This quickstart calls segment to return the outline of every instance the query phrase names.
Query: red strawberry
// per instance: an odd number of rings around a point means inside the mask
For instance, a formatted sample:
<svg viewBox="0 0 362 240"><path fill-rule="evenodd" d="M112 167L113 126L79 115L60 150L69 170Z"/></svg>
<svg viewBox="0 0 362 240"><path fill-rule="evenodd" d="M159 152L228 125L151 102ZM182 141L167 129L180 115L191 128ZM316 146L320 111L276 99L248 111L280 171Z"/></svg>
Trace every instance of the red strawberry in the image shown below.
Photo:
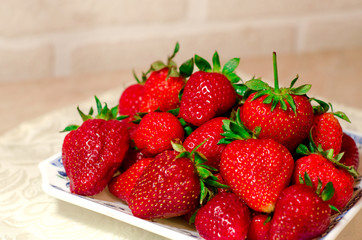
<svg viewBox="0 0 362 240"><path fill-rule="evenodd" d="M220 63L218 55L216 51L213 57L214 66L212 70L209 63L199 56L195 55L195 63L201 71L192 74L186 84L181 99L179 116L185 120L188 123L195 126L200 126L209 120L226 112L231 109L236 102L236 93L232 83L239 81L241 79L233 72L239 64L239 59L237 58L232 59L225 64L224 68L220 72Z"/></svg>
<svg viewBox="0 0 362 240"><path fill-rule="evenodd" d="M345 133L343 133L342 144L341 148L341 152L343 152L344 153L340 161L343 164L347 166L353 166L357 171L359 164L359 151L356 142L353 140L354 139Z"/></svg>
<svg viewBox="0 0 362 240"><path fill-rule="evenodd" d="M132 145L131 143L129 149L125 156L121 166L120 170L124 172L125 171L129 168L134 164L143 159L146 158L140 151L135 148L131 146ZM132 141L131 142L132 144Z"/></svg>
<svg viewBox="0 0 362 240"><path fill-rule="evenodd" d="M299 184L297 185L293 185L285 189L280 196L277 202L270 229L269 235L271 240L276 239L296 240L303 239L313 239L319 236L325 232L330 224L331 216L331 210L326 201L333 194L333 190L323 191L320 197L312 187L304 184ZM333 189L333 185L331 183L329 187Z"/></svg>
<svg viewBox="0 0 362 240"><path fill-rule="evenodd" d="M195 227L201 237L207 240L220 239L245 239L247 235L248 229L250 222L250 212L246 205L241 201L238 198L234 193L219 193L203 206L198 211L195 218Z"/></svg>
<svg viewBox="0 0 362 240"><path fill-rule="evenodd" d="M134 84L127 87L123 92L119 100L118 111L119 111L119 115L129 115L131 120L135 114L139 112L140 112L140 104L142 100L144 93L144 85L137 83L139 84Z"/></svg>
<svg viewBox="0 0 362 240"><path fill-rule="evenodd" d="M154 158L144 158L139 161L133 165L123 173L113 178L108 185L109 189L110 192L114 195L127 203L128 203L129 197L134 186L138 178L139 178L143 171L149 164L153 159Z"/></svg>
<svg viewBox="0 0 362 240"><path fill-rule="evenodd" d="M322 149L325 150L334 149L334 155L336 155L340 152L342 143L343 131L341 126L337 118L338 117L347 121L347 122L351 122L348 118L344 113L339 111L337 112L333 112L332 105L313 98L312 100L316 101L321 105L314 108L315 115L314 117L311 137L316 146L321 145ZM332 112L327 112L331 106Z"/></svg>
<svg viewBox="0 0 362 240"><path fill-rule="evenodd" d="M149 156L153 156L164 151L168 149L172 149L171 141L177 139L183 142L184 136L184 130L180 122L175 116L170 113L166 112L152 112L145 115L140 122L139 126L135 132L134 137L134 141L136 146L144 155Z"/></svg>
<svg viewBox="0 0 362 240"><path fill-rule="evenodd" d="M227 145L222 154L220 165L220 172L224 180L234 193L245 201L249 207L256 211L264 212L268 213L274 211L275 203L282 190L288 185L293 171L294 161L290 152L281 144L271 139L253 139L252 133L248 132L245 128L232 121L225 121L224 129L227 131L222 135L226 137L219 143L225 143L232 142ZM245 140L232 140L236 138ZM236 121L240 123L240 118Z"/></svg>
<svg viewBox="0 0 362 240"><path fill-rule="evenodd" d="M342 143L343 131L341 126L337 118L331 113L324 113L316 116L314 118L312 133L313 140L317 145L321 144L323 150L334 149L334 154L338 154L340 152Z"/></svg>
<svg viewBox="0 0 362 240"><path fill-rule="evenodd" d="M202 125L191 133L184 141L183 145L187 151L191 151L193 149L204 141L207 140L202 146L198 148L198 152L203 153L208 160L207 164L219 170L219 165L221 154L224 149L226 145L224 144L218 144L219 140L223 137L220 135L223 131L222 127L223 123L222 121L228 118L223 117L218 117L213 119L212 119Z"/></svg>
<svg viewBox="0 0 362 240"><path fill-rule="evenodd" d="M329 200L329 204L334 206L341 211L351 198L353 193L354 179L352 175L357 176L357 172L351 167L348 171L340 167L347 168L330 156L324 156L318 153L313 153L296 160L295 167L293 177L293 182L298 183L301 175L302 177L305 172L307 172L311 179L315 188L317 188L319 178L322 183L322 189L328 182L332 182L335 190L334 196ZM303 152L298 149L298 154ZM334 164L338 164L339 168Z"/></svg>
<svg viewBox="0 0 362 240"><path fill-rule="evenodd" d="M90 115L86 115L77 108L84 121L80 127L73 125L66 128L65 131L72 130L65 137L62 148L62 159L66 173L70 181L70 192L82 195L94 195L102 191L121 164L129 146L129 138L126 126L118 120L107 120L114 118L117 114L117 107L113 108L110 112L106 105L103 109L98 99L96 98L98 109L98 114L95 118L105 118L103 119L92 119Z"/></svg>
<svg viewBox="0 0 362 240"><path fill-rule="evenodd" d="M179 49L179 44L177 43L174 50L173 54L169 57L166 64L162 63L161 61L157 61L152 64L149 71L151 73L145 82L145 92L144 96L140 105L140 112L150 112L154 111L158 109L161 111L166 111L177 108L179 105L179 94L181 90L184 86L186 81L186 77L190 76L193 70L193 59L190 59L180 66L179 70L177 70L177 66L173 59L178 51Z"/></svg>
<svg viewBox="0 0 362 240"><path fill-rule="evenodd" d="M250 95L246 100L243 106L242 121L247 128L254 131L255 128L262 127L258 138L271 138L287 147L290 151L294 151L297 146L308 136L313 123L313 108L305 95L312 85L304 85L297 88L292 88L298 78L293 79L290 88L279 88L276 64L276 54L273 55L275 76L273 89L267 84L258 79L251 80L245 83L248 87L257 92Z"/></svg>
<svg viewBox="0 0 362 240"><path fill-rule="evenodd" d="M145 219L162 218L168 218L188 214L196 209L199 204L203 202L207 195L208 195L204 181L209 183L212 182L212 186L218 187L219 185L214 177L204 164L206 160L196 152L185 152L180 153L173 150L166 150L155 157L138 179L129 199L129 206L134 216ZM182 145L177 145L177 148L182 148Z"/></svg>
<svg viewBox="0 0 362 240"><path fill-rule="evenodd" d="M252 217L247 237L248 240L269 240L269 231L271 224L270 217L269 215L257 213Z"/></svg>

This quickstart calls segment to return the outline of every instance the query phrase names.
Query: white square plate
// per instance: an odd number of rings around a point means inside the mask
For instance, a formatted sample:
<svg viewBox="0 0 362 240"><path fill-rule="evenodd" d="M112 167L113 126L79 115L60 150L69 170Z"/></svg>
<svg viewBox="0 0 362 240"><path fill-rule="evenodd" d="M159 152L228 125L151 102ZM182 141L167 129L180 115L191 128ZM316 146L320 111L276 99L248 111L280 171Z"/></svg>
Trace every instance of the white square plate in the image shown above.
<svg viewBox="0 0 362 240"><path fill-rule="evenodd" d="M182 240L201 239L195 228L189 225L182 217L171 219L160 219L148 221L133 216L130 209L124 202L101 195L90 197L81 196L70 193L69 185L69 181L64 169L61 158L61 152L43 161L38 165L42 176L42 187L45 192L54 197L90 210L103 214L162 236L177 240ZM362 207L362 177L357 177L353 196L351 200L340 215L335 215L326 233L319 239L328 240L336 239L335 238L359 211ZM360 154L360 159L362 156L362 137L359 133L347 132L356 142L358 146Z"/></svg>

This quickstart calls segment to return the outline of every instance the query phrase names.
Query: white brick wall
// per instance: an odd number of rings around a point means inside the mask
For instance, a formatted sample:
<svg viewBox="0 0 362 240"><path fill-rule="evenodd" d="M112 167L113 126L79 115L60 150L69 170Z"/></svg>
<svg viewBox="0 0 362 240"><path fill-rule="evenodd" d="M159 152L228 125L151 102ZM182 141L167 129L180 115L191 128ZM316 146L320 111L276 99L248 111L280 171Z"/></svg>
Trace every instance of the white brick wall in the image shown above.
<svg viewBox="0 0 362 240"><path fill-rule="evenodd" d="M223 60L233 57L245 58L250 57L269 56L273 50L284 54L358 47L362 47L362 0L331 0L327 1L297 0L254 1L250 0L137 0L109 0L105 1L89 0L74 0L70 1L60 0L3 0L0 10L0 81L15 81L116 71L123 69L145 70L153 60L159 59L164 60L172 50L176 41L180 41L181 47L180 52L176 60L180 62L189 58L197 53L209 59L214 51L218 50Z"/></svg>

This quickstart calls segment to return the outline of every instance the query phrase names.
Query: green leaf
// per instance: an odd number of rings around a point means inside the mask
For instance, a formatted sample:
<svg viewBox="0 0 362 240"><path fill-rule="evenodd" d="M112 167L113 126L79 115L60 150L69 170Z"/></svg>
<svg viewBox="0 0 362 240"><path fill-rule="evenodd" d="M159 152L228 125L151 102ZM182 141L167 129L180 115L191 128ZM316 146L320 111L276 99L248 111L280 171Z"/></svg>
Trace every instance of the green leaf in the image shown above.
<svg viewBox="0 0 362 240"><path fill-rule="evenodd" d="M293 87L298 79L299 77L298 73L295 78L291 81L290 88L294 88Z"/></svg>
<svg viewBox="0 0 362 240"><path fill-rule="evenodd" d="M184 126L184 130L186 134L186 136L189 136L193 131L193 130L190 126L186 126L185 128Z"/></svg>
<svg viewBox="0 0 362 240"><path fill-rule="evenodd" d="M231 139L223 138L219 140L217 144L219 145L220 144L227 144L231 143L234 139Z"/></svg>
<svg viewBox="0 0 362 240"><path fill-rule="evenodd" d="M230 128L231 120L227 119L224 119L223 121L222 119L223 125L222 127L224 131L230 131Z"/></svg>
<svg viewBox="0 0 362 240"><path fill-rule="evenodd" d="M87 119L92 119L92 116L88 115L86 115L81 111L79 107L77 107L77 110L81 117L83 121L83 122L89 120Z"/></svg>
<svg viewBox="0 0 362 240"><path fill-rule="evenodd" d="M220 188L230 188L228 185L222 184L214 180L207 179L203 180L209 185L213 187Z"/></svg>
<svg viewBox="0 0 362 240"><path fill-rule="evenodd" d="M304 95L311 89L311 85L309 84L305 84L307 85L303 85L296 88L293 88L289 91L293 94L296 95Z"/></svg>
<svg viewBox="0 0 362 240"><path fill-rule="evenodd" d="M304 179L305 183L307 186L311 186L312 187L313 186L312 181L310 177L307 172L307 170L304 174Z"/></svg>
<svg viewBox="0 0 362 240"><path fill-rule="evenodd" d="M320 105L318 106L313 106L313 110L315 114L321 114L327 112L328 112L329 108L330 108L329 104L321 100L314 98L310 98L309 100L310 102L314 101L318 103Z"/></svg>
<svg viewBox="0 0 362 240"><path fill-rule="evenodd" d="M327 201L331 199L333 197L335 190L333 186L333 183L332 182L328 182L325 186L323 191L321 195L321 197L323 201Z"/></svg>
<svg viewBox="0 0 362 240"><path fill-rule="evenodd" d="M225 74L225 75L230 82L233 83L238 83L241 79L236 73L232 72L233 73L229 73Z"/></svg>
<svg viewBox="0 0 362 240"><path fill-rule="evenodd" d="M195 152L194 155L194 161L196 166L199 166L206 162L207 162L207 158L201 153L199 152Z"/></svg>
<svg viewBox="0 0 362 240"><path fill-rule="evenodd" d="M195 64L199 69L201 71L207 72L211 72L212 70L211 65L203 58L197 55L195 55L194 60L195 60Z"/></svg>
<svg viewBox="0 0 362 240"><path fill-rule="evenodd" d="M213 175L209 170L202 167L197 167L197 170L199 174L202 179L205 179Z"/></svg>
<svg viewBox="0 0 362 240"><path fill-rule="evenodd" d="M175 109L168 110L167 112L168 112L177 117L179 115L179 111L180 109L179 108L175 108Z"/></svg>
<svg viewBox="0 0 362 240"><path fill-rule="evenodd" d="M185 62L179 67L179 71L182 76L186 78L190 76L193 72L194 66L194 59L192 58L190 59Z"/></svg>
<svg viewBox="0 0 362 240"><path fill-rule="evenodd" d="M123 120L129 117L128 115L122 115L120 116L119 116L115 119L119 120Z"/></svg>
<svg viewBox="0 0 362 240"><path fill-rule="evenodd" d="M249 89L248 88L245 84L233 84L233 86L237 94L241 96L244 96L245 92Z"/></svg>
<svg viewBox="0 0 362 240"><path fill-rule="evenodd" d="M182 153L182 152L186 152L186 150L183 146L182 144L174 142L175 141L171 141L172 148L177 152Z"/></svg>
<svg viewBox="0 0 362 240"><path fill-rule="evenodd" d="M113 117L113 119L117 117L118 113L118 105L117 105L111 109L112 119Z"/></svg>
<svg viewBox="0 0 362 240"><path fill-rule="evenodd" d="M140 81L136 74L135 70L133 69L132 71L133 75L137 82L138 83L140 84L142 81Z"/></svg>
<svg viewBox="0 0 362 240"><path fill-rule="evenodd" d="M244 128L237 124L233 122L231 122L230 125L230 129L231 131L239 136L237 139L240 139L240 138L241 137L241 139L245 139L250 139L251 137L250 133Z"/></svg>
<svg viewBox="0 0 362 240"><path fill-rule="evenodd" d="M225 64L222 70L223 75L224 74L228 74L234 72L237 67L238 67L240 60L240 58L233 58L231 59L227 62Z"/></svg>
<svg viewBox="0 0 362 240"><path fill-rule="evenodd" d="M169 57L168 58L168 66L169 64L174 57L175 57L179 50L180 46L178 42L177 41L173 52L173 54Z"/></svg>
<svg viewBox="0 0 362 240"><path fill-rule="evenodd" d="M259 79L253 79L248 81L244 84L250 89L256 91L266 90L270 89L270 86L266 83L263 81Z"/></svg>
<svg viewBox="0 0 362 240"><path fill-rule="evenodd" d="M154 71L158 71L166 67L166 65L161 61L156 61L151 64L151 69Z"/></svg>
<svg viewBox="0 0 362 240"><path fill-rule="evenodd" d="M300 184L304 184L304 180L301 174L299 174L299 182Z"/></svg>
<svg viewBox="0 0 362 240"><path fill-rule="evenodd" d="M203 202L207 195L207 189L203 181L200 180L200 185L201 189L200 196L200 204L201 206Z"/></svg>
<svg viewBox="0 0 362 240"><path fill-rule="evenodd" d="M102 111L102 105L100 101L97 97L96 95L95 98L97 109L98 115L100 115Z"/></svg>
<svg viewBox="0 0 362 240"><path fill-rule="evenodd" d="M287 101L289 105L292 109L295 115L297 114L296 110L296 106L294 100L291 95L287 94L286 95L286 101Z"/></svg>
<svg viewBox="0 0 362 240"><path fill-rule="evenodd" d="M192 158L192 154L190 154L190 152L185 151L183 152L182 152L176 156L176 159L181 158L187 158L191 159Z"/></svg>
<svg viewBox="0 0 362 240"><path fill-rule="evenodd" d="M70 125L66 127L61 131L59 132L69 132L75 130L77 130L79 127L79 125Z"/></svg>
<svg viewBox="0 0 362 240"><path fill-rule="evenodd" d="M340 209L338 209L334 206L333 205L329 205L330 209L332 209L332 210L337 212L340 213L342 213L338 210Z"/></svg>
<svg viewBox="0 0 362 240"><path fill-rule="evenodd" d="M219 55L218 54L216 50L215 52L212 59L213 63L213 72L220 72L221 67Z"/></svg>
<svg viewBox="0 0 362 240"><path fill-rule="evenodd" d="M351 123L350 119L348 117L344 112L338 111L337 112L333 112L333 116L334 115L350 123Z"/></svg>
<svg viewBox="0 0 362 240"><path fill-rule="evenodd" d="M310 153L310 152L307 146L303 144L301 144L297 147L296 152L297 154L304 155L309 155Z"/></svg>
<svg viewBox="0 0 362 240"><path fill-rule="evenodd" d="M230 139L233 139L238 140L236 139L242 140L243 138L239 135L232 132L225 132L220 134L222 135L220 136L223 136Z"/></svg>
<svg viewBox="0 0 362 240"><path fill-rule="evenodd" d="M93 107L91 107L88 113L88 115L91 115L89 116L93 115L94 112Z"/></svg>

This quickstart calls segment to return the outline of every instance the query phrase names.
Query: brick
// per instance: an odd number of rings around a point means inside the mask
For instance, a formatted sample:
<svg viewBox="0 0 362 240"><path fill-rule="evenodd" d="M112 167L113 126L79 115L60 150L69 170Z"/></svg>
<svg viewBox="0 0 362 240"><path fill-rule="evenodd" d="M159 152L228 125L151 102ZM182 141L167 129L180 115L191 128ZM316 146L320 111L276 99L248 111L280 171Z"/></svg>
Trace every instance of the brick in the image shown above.
<svg viewBox="0 0 362 240"><path fill-rule="evenodd" d="M306 27L305 34L301 43L301 51L305 51L326 50L342 48L347 48L362 47L362 14L351 14L351 15L335 18L317 19L309 21Z"/></svg>
<svg viewBox="0 0 362 240"><path fill-rule="evenodd" d="M244 1L236 0L226 0L222 1L218 0L209 0L208 5L208 19L216 20L225 19L233 20L240 19L264 19L272 17L284 17L288 16L320 14L349 10L362 9L362 1L358 0L339 0L321 1L317 2L312 0L306 0L302 1L298 0L285 0L265 1L243 0Z"/></svg>
<svg viewBox="0 0 362 240"><path fill-rule="evenodd" d="M54 0L47 0L43 1L37 0L7 0L2 2L0 10L0 34L4 36L15 36L31 34L46 33L58 31L65 31L94 28L97 27L144 23L148 24L152 23L169 22L176 21L185 16L186 0L156 0L152 1L142 0L138 1L124 0L110 0L106 1L88 0L74 0L70 1Z"/></svg>
<svg viewBox="0 0 362 240"><path fill-rule="evenodd" d="M15 81L35 79L39 79L49 77L53 75L54 56L53 47L50 45L42 45L38 46L13 48L0 47L0 70L0 81Z"/></svg>
<svg viewBox="0 0 362 240"><path fill-rule="evenodd" d="M272 51L285 52L294 52L296 43L296 31L293 25L283 25L281 26L239 26L228 29L195 30L191 31L185 30L175 31L179 33L161 35L156 37L134 41L125 41L107 42L106 40L80 46L73 50L71 63L72 73L76 74L97 73L122 69L128 69L137 68L145 71L154 60L165 60L172 52L175 42L179 41L181 46L180 51L174 60L179 64L197 54L211 61L212 54L217 50L222 60L227 60L234 57L241 57L265 55L271 55Z"/></svg>

